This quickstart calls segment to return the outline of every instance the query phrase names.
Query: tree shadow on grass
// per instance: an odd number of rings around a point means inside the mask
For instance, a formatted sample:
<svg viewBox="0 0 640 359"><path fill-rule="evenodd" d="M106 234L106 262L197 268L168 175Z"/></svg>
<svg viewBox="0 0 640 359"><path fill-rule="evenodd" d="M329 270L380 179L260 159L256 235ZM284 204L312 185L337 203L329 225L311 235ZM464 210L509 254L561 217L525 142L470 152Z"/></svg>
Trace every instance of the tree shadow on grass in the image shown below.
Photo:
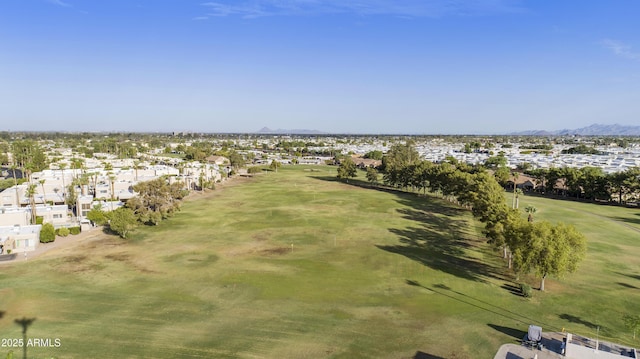
<svg viewBox="0 0 640 359"><path fill-rule="evenodd" d="M616 272L617 274L625 276L633 279L640 280L640 275L636 274L631 274Z"/></svg>
<svg viewBox="0 0 640 359"><path fill-rule="evenodd" d="M428 196L420 196L415 193L407 192L384 186L376 186L364 181L359 180L339 181L336 177L324 176L314 176L313 178L325 181L338 182L353 186L391 193L397 196L398 207L397 211L405 219L412 221L414 225L402 229L392 228L388 230L398 238L399 243L394 245L376 245L382 250L402 255L430 268L473 281L484 282L489 278L508 280L503 274L504 271L496 268L468 255L468 250L474 247L479 247L486 242L482 239L473 238L469 234L470 224L466 219L458 219L469 211L456 207L440 199Z"/></svg>
<svg viewBox="0 0 640 359"><path fill-rule="evenodd" d="M383 192L396 194L401 195L411 195L415 196L415 194L409 193L400 189L372 183L358 179L341 180L334 176L319 176L311 175L312 178L330 182L336 182L348 185L362 188L375 190Z"/></svg>
<svg viewBox="0 0 640 359"><path fill-rule="evenodd" d="M415 280L411 280L407 279L406 282L408 285L420 287L428 290L432 292L454 300L502 317L519 322L527 326L533 323L539 324L556 331L560 331L559 329L552 325L542 322L538 319L528 317L520 313L515 312L474 297L470 296L466 294L452 289L446 285L442 284L436 284L431 287L427 287Z"/></svg>
<svg viewBox="0 0 640 359"><path fill-rule="evenodd" d="M389 252L402 255L421 264L429 267L435 270L441 271L461 278L481 282L486 282L485 277L493 277L498 278L491 267L474 259L470 258L464 256L464 251L451 243L447 243L436 237L428 243L419 243L420 240L425 241L425 236L420 229L410 228L406 230L390 229L390 232L399 236L402 244L398 245L376 245L376 247ZM415 239L417 237L421 238L417 242Z"/></svg>
<svg viewBox="0 0 640 359"><path fill-rule="evenodd" d="M392 228L388 230L400 239L398 245L377 245L377 247L386 251L402 255L424 265L436 270L448 273L465 279L483 282L488 278L507 280L498 269L469 256L467 251L482 242L475 243L472 239L468 238L467 230L469 225L467 221L455 219L437 212L437 207L433 212L404 208L397 210L405 218L416 222L416 226L400 229Z"/></svg>
<svg viewBox="0 0 640 359"><path fill-rule="evenodd" d="M627 283L621 282L619 282L615 283L623 287L631 289L640 289L640 288L637 287L633 285Z"/></svg>
<svg viewBox="0 0 640 359"><path fill-rule="evenodd" d="M504 334L517 340L517 341L521 341L527 333L527 332L518 329L501 326L493 324L488 324L488 326Z"/></svg>
<svg viewBox="0 0 640 359"><path fill-rule="evenodd" d="M625 226L636 231L640 232L640 228L637 226L640 226L640 213L635 215L639 217L638 218L632 217L615 217L611 218L615 221L622 222L626 225Z"/></svg>
<svg viewBox="0 0 640 359"><path fill-rule="evenodd" d="M573 323L585 326L592 329L596 329L598 326L597 324L587 321L584 320L576 316L568 314L564 313L566 314L563 314L559 315L559 318L567 321ZM600 327L601 331L603 328L601 325Z"/></svg>
<svg viewBox="0 0 640 359"><path fill-rule="evenodd" d="M500 287L506 290L510 293L514 295L519 297L523 297L522 290L517 286L509 283L505 283Z"/></svg>
<svg viewBox="0 0 640 359"><path fill-rule="evenodd" d="M415 355L411 358L414 359L445 359L445 358L422 352L423 351L417 351Z"/></svg>

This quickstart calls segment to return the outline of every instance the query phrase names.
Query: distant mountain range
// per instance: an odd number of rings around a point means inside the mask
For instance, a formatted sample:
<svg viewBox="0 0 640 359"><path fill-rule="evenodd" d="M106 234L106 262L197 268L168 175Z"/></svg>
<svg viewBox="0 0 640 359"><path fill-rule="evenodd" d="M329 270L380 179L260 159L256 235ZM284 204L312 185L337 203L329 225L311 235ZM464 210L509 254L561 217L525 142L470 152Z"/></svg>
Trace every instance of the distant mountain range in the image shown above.
<svg viewBox="0 0 640 359"><path fill-rule="evenodd" d="M640 136L640 126L627 126L616 124L610 125L594 124L586 127L575 129L565 129L556 131L534 130L523 131L521 132L510 133L510 135L537 136L555 136L570 135L593 136Z"/></svg>
<svg viewBox="0 0 640 359"><path fill-rule="evenodd" d="M318 135L327 134L329 133L316 130L298 129L279 129L273 130L267 127L263 127L263 128L256 132L262 134L285 134L308 135Z"/></svg>

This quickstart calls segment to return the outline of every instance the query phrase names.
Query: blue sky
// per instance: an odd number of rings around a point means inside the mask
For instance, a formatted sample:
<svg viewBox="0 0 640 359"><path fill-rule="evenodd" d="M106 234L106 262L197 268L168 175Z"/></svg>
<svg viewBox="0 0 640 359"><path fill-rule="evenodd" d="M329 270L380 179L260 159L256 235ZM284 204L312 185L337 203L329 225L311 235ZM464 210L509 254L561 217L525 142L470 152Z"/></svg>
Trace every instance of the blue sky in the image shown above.
<svg viewBox="0 0 640 359"><path fill-rule="evenodd" d="M495 134L522 130L576 128L596 123L640 125L640 3L636 0L591 1L447 0L200 0L0 0L0 130L254 132L261 128L314 129L337 133Z"/></svg>

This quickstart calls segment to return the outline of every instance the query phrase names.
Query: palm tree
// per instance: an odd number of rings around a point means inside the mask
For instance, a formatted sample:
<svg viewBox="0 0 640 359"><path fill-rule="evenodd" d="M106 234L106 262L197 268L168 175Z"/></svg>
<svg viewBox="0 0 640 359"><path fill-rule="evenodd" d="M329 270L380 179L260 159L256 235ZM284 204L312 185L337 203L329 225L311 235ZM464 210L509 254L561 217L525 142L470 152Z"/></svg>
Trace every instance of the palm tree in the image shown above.
<svg viewBox="0 0 640 359"><path fill-rule="evenodd" d="M524 194L522 190L523 189L517 188L515 192L515 209L518 209L519 207L519 196Z"/></svg>
<svg viewBox="0 0 640 359"><path fill-rule="evenodd" d="M19 207L20 207L20 202L19 198L18 189L17 184L18 186L16 174L17 166L16 164L13 164L11 167L12 172L14 180L15 189L16 199L16 206Z"/></svg>
<svg viewBox="0 0 640 359"><path fill-rule="evenodd" d="M518 172L514 172L512 173L513 179L513 203L512 208L517 208L517 185L517 181L519 177L519 173Z"/></svg>
<svg viewBox="0 0 640 359"><path fill-rule="evenodd" d="M65 163L60 163L59 166L60 171L61 169L61 174L63 186L63 190L62 195L64 201L66 197L66 188L64 171L66 168L67 164Z"/></svg>
<svg viewBox="0 0 640 359"><path fill-rule="evenodd" d="M78 176L77 170L79 169L83 169L84 165L84 160L81 158L77 158L73 157L71 161L72 161L72 167L74 170L74 177L77 178Z"/></svg>
<svg viewBox="0 0 640 359"><path fill-rule="evenodd" d="M37 216L36 211L35 196L37 184L29 184L26 193L29 198L31 207L31 220L32 224L36 224L36 220Z"/></svg>
<svg viewBox="0 0 640 359"><path fill-rule="evenodd" d="M44 188L45 179L41 179L38 181L41 186L43 193L43 204L47 205L46 197L45 186Z"/></svg>
<svg viewBox="0 0 640 359"><path fill-rule="evenodd" d="M116 178L117 178L114 174L110 172L109 174L109 178L111 185L111 209L113 212L113 203L115 200L114 186Z"/></svg>
<svg viewBox="0 0 640 359"><path fill-rule="evenodd" d="M143 168L140 165L140 161L136 160L135 162L134 160L134 167L133 165L135 172L135 180L137 183L138 179L138 169Z"/></svg>
<svg viewBox="0 0 640 359"><path fill-rule="evenodd" d="M533 214L537 212L537 208L532 205L529 205L525 207L525 212L529 213L528 214L528 222L533 222Z"/></svg>

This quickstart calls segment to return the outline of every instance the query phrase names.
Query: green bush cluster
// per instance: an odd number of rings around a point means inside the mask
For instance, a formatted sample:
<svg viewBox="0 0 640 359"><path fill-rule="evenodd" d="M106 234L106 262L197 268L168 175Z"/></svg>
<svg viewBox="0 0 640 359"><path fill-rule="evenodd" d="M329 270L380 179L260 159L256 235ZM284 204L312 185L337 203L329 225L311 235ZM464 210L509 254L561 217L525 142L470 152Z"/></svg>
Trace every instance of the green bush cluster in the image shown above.
<svg viewBox="0 0 640 359"><path fill-rule="evenodd" d="M57 229L56 232L57 235L62 237L66 237L70 234L70 230L68 228L64 227Z"/></svg>
<svg viewBox="0 0 640 359"><path fill-rule="evenodd" d="M76 226L77 227L68 227L70 234L75 235L76 235L80 234L81 230L80 227Z"/></svg>
<svg viewBox="0 0 640 359"><path fill-rule="evenodd" d="M55 229L51 223L47 223L42 226L42 228L40 232L40 242L43 243L47 243L52 242L55 240L56 232L55 234Z"/></svg>
<svg viewBox="0 0 640 359"><path fill-rule="evenodd" d="M532 295L532 290L531 286L525 283L521 283L520 286L521 293L523 297L530 298Z"/></svg>

